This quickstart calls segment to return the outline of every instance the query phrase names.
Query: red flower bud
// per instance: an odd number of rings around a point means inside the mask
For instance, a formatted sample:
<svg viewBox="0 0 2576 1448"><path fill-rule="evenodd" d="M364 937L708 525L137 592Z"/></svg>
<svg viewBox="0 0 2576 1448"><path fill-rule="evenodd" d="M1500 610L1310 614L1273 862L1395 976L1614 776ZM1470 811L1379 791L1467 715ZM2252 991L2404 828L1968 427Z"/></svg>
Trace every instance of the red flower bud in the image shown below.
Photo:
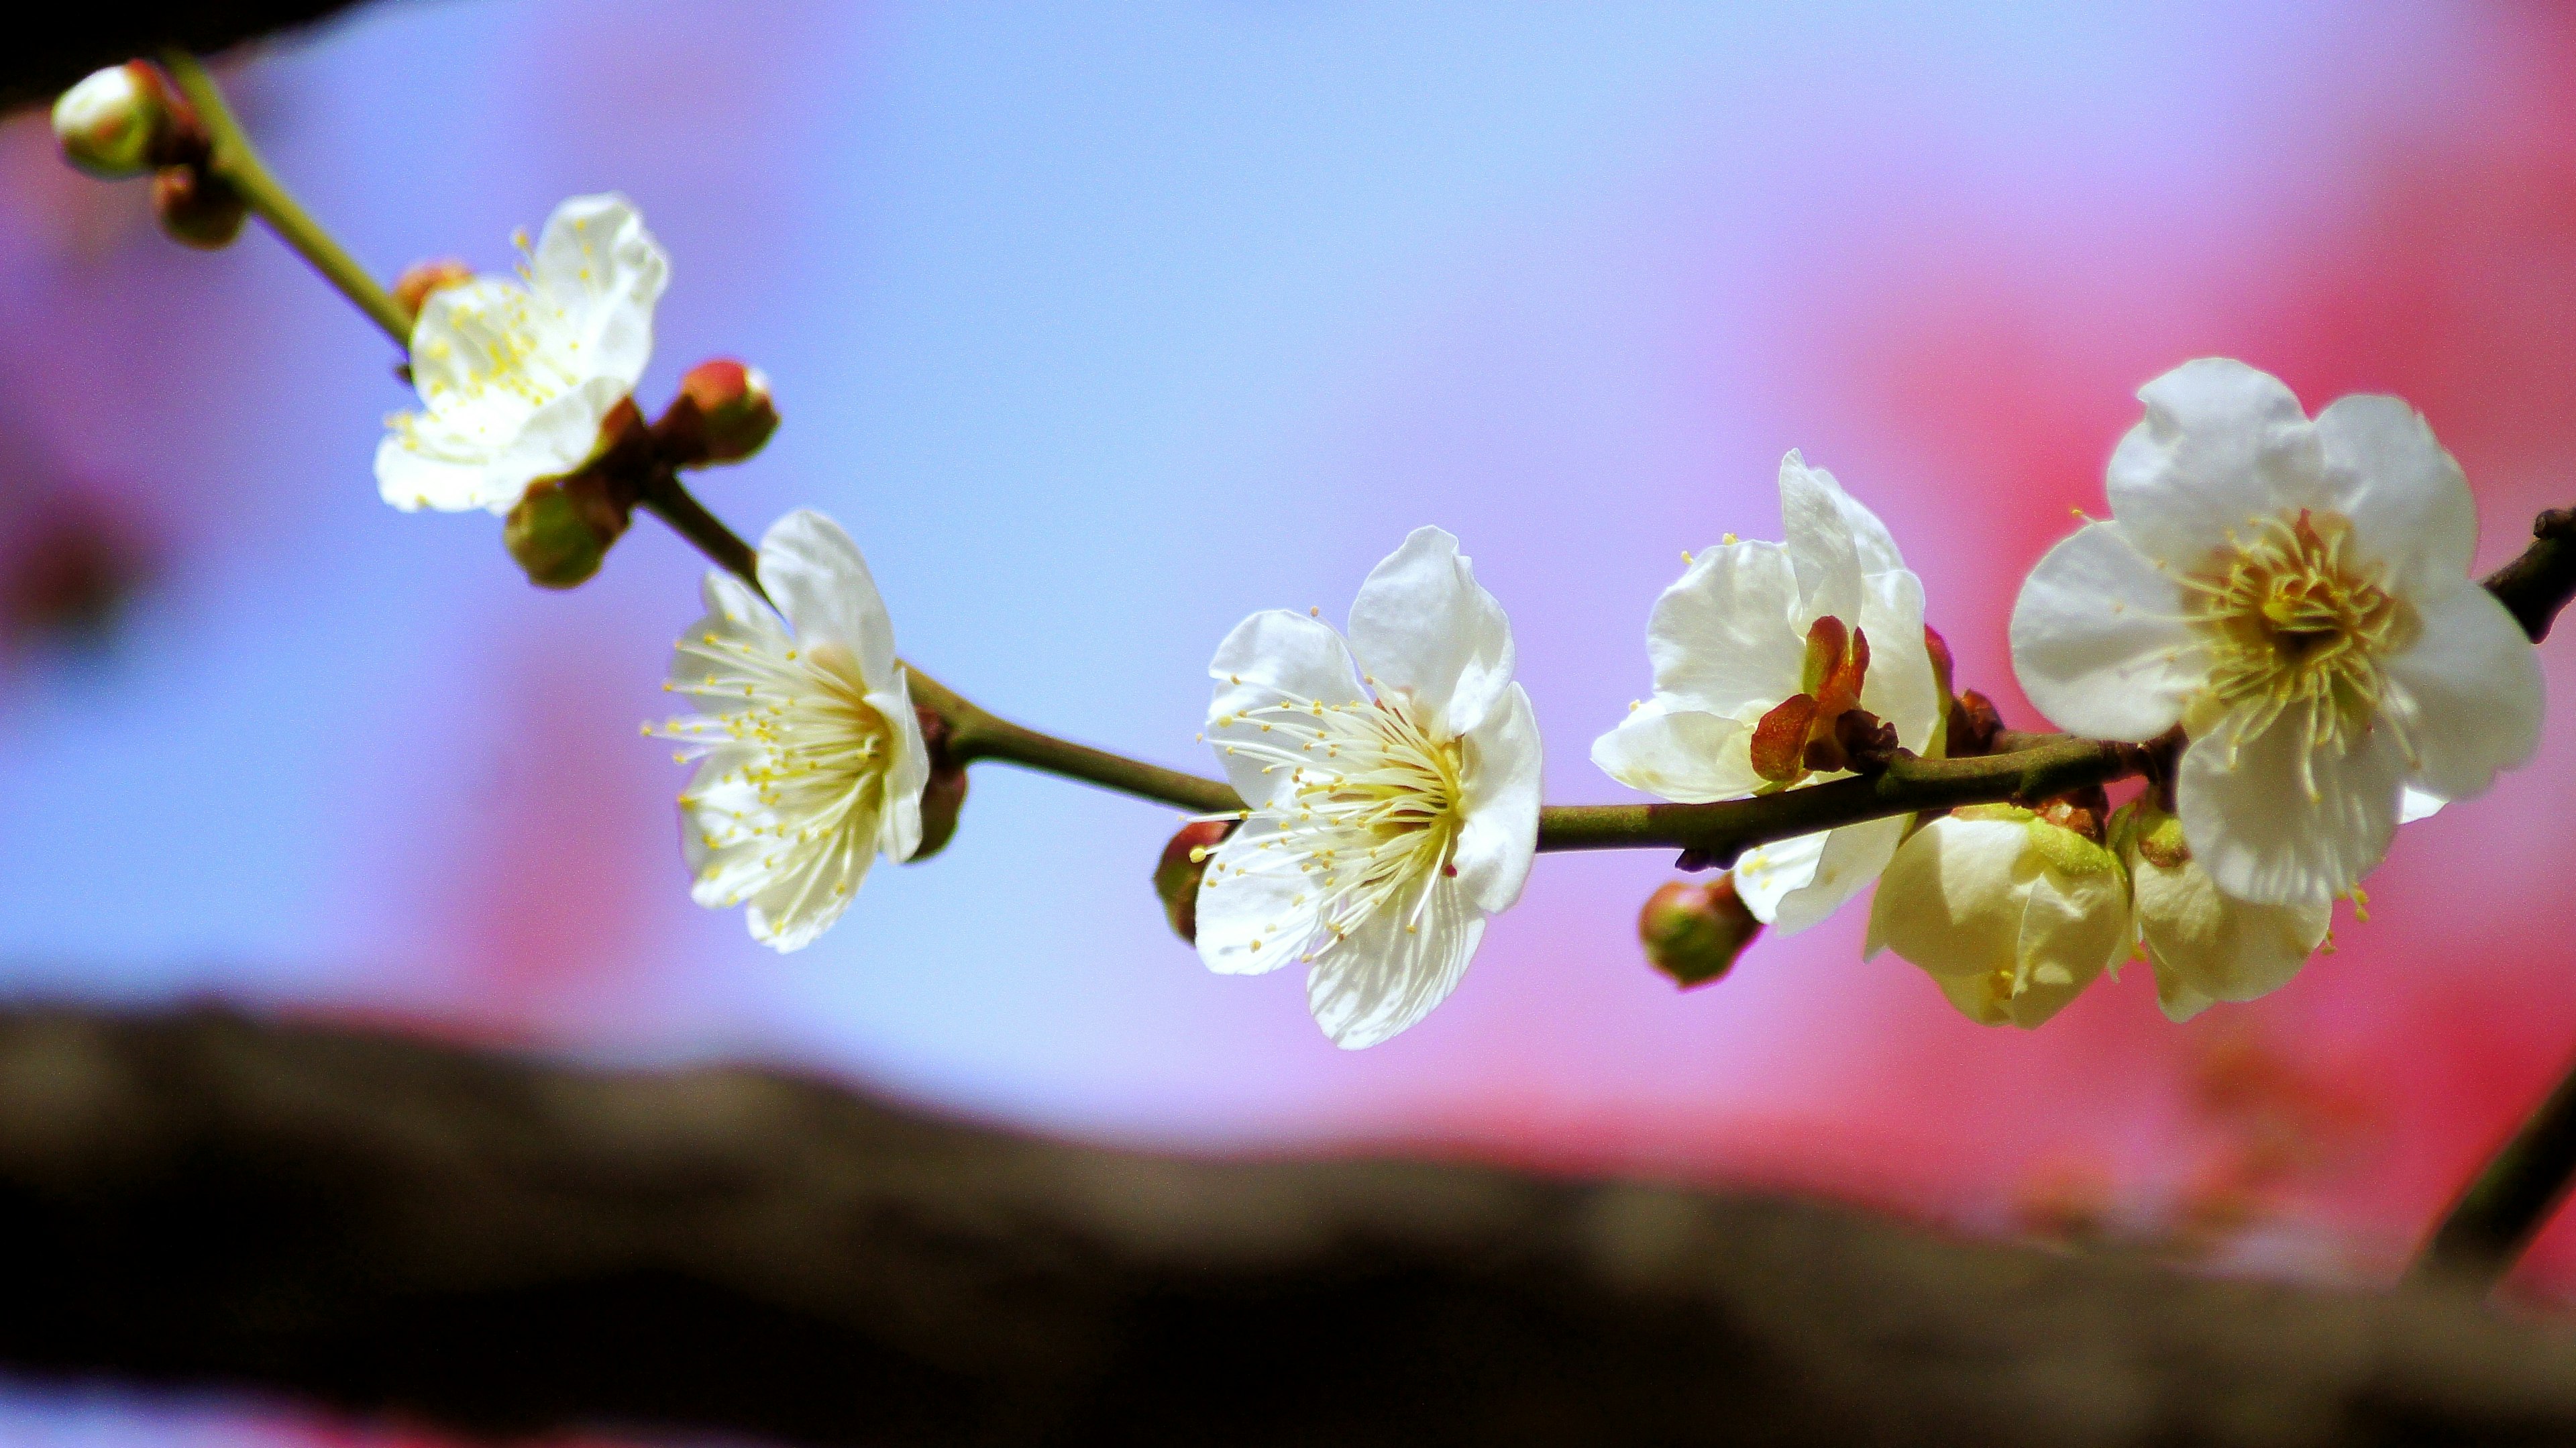
<svg viewBox="0 0 2576 1448"><path fill-rule="evenodd" d="M435 293L472 281L473 273L469 265L461 259L450 257L418 262L406 269L395 282L391 293L406 313L416 318L429 297Z"/></svg>
<svg viewBox="0 0 2576 1448"><path fill-rule="evenodd" d="M780 423L765 374L736 360L721 359L699 364L683 377L678 397L654 427L655 436L675 466L689 467L740 461L759 451Z"/></svg>
<svg viewBox="0 0 2576 1448"><path fill-rule="evenodd" d="M1153 874L1154 890L1163 903L1171 929L1185 941L1195 943L1196 899L1208 858L1236 826L1234 821L1194 821L1178 830L1164 848Z"/></svg>

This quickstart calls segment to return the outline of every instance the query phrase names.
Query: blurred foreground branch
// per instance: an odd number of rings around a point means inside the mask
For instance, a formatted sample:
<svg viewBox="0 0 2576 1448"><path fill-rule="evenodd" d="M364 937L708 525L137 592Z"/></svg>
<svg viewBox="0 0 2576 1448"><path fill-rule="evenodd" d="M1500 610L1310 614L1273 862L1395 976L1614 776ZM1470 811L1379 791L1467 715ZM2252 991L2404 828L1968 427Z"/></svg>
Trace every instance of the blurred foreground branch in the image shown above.
<svg viewBox="0 0 2576 1448"><path fill-rule="evenodd" d="M353 0L118 0L112 4L83 5L55 3L31 6L10 29L10 45L0 49L0 111L51 100L92 71L173 47L205 55L271 33L306 25L352 6Z"/></svg>
<svg viewBox="0 0 2576 1448"><path fill-rule="evenodd" d="M2351 1294L2189 1278L2137 1262L1968 1244L1814 1205L1391 1161L1205 1163L1059 1144L939 1120L806 1081L744 1068L643 1075L568 1068L357 1029L273 1025L206 1011L165 1017L0 1014L0 1359L28 1371L254 1386L496 1435L576 1422L726 1429L807 1443L1598 1444L2302 1445L2576 1440L2576 1337L2484 1316L2460 1296Z"/></svg>

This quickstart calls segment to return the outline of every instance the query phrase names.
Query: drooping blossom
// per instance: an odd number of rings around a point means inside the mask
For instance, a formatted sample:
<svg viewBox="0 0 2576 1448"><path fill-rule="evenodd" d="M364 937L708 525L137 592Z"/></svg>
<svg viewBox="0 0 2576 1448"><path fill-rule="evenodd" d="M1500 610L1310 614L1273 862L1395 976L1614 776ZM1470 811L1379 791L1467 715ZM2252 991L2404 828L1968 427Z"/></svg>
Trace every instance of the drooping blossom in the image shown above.
<svg viewBox="0 0 2576 1448"><path fill-rule="evenodd" d="M2192 856L2180 820L2144 799L2113 816L2109 844L2120 856L2130 879L2137 937L2155 973L2160 1007L2175 1022L2188 1020L2215 1002L2253 1000L2285 985L2326 941L2331 921L2330 901L2304 901L2286 905L2259 904L2227 895Z"/></svg>
<svg viewBox="0 0 2576 1448"><path fill-rule="evenodd" d="M1424 527L1370 573L1351 608L1348 639L1310 616L1275 610L1250 616L1217 649L1207 737L1249 810L1241 826L1210 854L1196 905L1196 946L1210 970L1249 975L1303 962L1313 1016L1328 1037L1347 1049L1377 1044L1414 1024L1455 989L1491 916L1516 901L1535 854L1541 762L1535 719L1526 693L1512 678L1515 652L1507 618L1446 531Z"/></svg>
<svg viewBox="0 0 2576 1448"><path fill-rule="evenodd" d="M1809 468L1794 450L1783 459L1778 479L1785 543L1727 541L1699 553L1655 605L1647 631L1655 692L1593 746L1592 757L1609 775L1635 788L1678 802L1704 802L1762 794L1842 776L1845 771L1843 720L1862 711L1893 730L1898 746L1930 753L1945 709L1925 641L1923 591L1883 524L1822 469ZM1783 841L1747 852L1736 868L1738 890L1752 912L1784 935L1818 923L1877 878L1904 837L1905 820L1892 817Z"/></svg>
<svg viewBox="0 0 2576 1448"><path fill-rule="evenodd" d="M376 473L384 500L400 509L509 511L533 481L573 472L599 447L602 421L631 393L651 354L653 311L668 279L668 259L624 196L606 194L568 199L552 214L518 278L488 275L432 292L422 306L410 340L410 367L423 407L391 417L376 458Z"/></svg>
<svg viewBox="0 0 2576 1448"><path fill-rule="evenodd" d="M703 582L707 613L679 639L667 689L697 698L699 711L650 730L684 742L680 759L701 761L679 803L695 901L708 908L745 907L752 937L784 953L803 948L841 916L878 854L899 862L912 856L922 839L921 798L931 765L886 610L859 550L840 526L818 511L800 510L777 521L762 540L756 571L772 605L730 574L710 571Z"/></svg>
<svg viewBox="0 0 2576 1448"><path fill-rule="evenodd" d="M2036 1028L2127 955L2132 943L2129 887L2119 858L2086 834L2016 806L1967 807L1935 820L1909 835L1880 879L1871 910L1865 957L1887 948L1926 971L1956 1008L1978 1023Z"/></svg>
<svg viewBox="0 0 2576 1448"><path fill-rule="evenodd" d="M2141 389L2147 415L2120 443L2107 470L2112 520L2089 523L2046 554L2023 587L2010 627L2016 674L2033 703L2065 729L2099 738L2150 740L2179 724L2188 738L2177 777L2177 810L2194 859L2227 894L2268 905L2315 904L2350 891L2385 855L2409 786L2407 813L2476 795L2535 749L2544 701L2535 651L2505 609L2469 576L2476 517L2464 476L2419 415L2393 397L2346 396L2310 420L2280 381L2232 359L2202 359L2178 368Z"/></svg>

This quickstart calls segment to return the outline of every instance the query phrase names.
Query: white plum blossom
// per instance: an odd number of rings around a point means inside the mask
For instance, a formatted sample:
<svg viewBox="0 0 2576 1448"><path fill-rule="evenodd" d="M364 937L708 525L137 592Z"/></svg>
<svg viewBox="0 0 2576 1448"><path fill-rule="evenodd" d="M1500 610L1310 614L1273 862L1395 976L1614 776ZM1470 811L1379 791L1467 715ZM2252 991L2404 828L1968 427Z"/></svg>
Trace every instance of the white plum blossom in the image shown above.
<svg viewBox="0 0 2576 1448"><path fill-rule="evenodd" d="M1345 1049L1374 1045L1408 1028L1453 992L1491 916L1516 901L1535 856L1541 768L1540 742L1528 696L1512 679L1515 651L1507 618L1446 531L1424 527L1368 574L1350 611L1348 640L1311 616L1276 610L1251 615L1223 641L1209 668L1216 681L1206 735L1249 810L1241 826L1211 853L1197 899L1197 948L1210 970L1241 975L1305 962L1310 1009L1325 1034Z"/></svg>
<svg viewBox="0 0 2576 1448"><path fill-rule="evenodd" d="M678 642L667 689L699 699L699 712L647 730L685 742L679 759L702 761L679 801L694 900L707 908L746 906L750 935L784 953L810 944L842 914L878 854L899 862L911 857L921 840L921 798L931 763L896 650L889 616L859 550L840 526L818 511L800 510L780 519L762 539L756 570L771 605L729 573L710 572L703 583L707 612Z"/></svg>
<svg viewBox="0 0 2576 1448"><path fill-rule="evenodd" d="M2147 741L2180 724L2189 740L2178 769L2176 807L2194 857L2223 892L2261 904L2315 904L2348 892L2384 857L2406 797L2406 813L2476 795L2535 750L2544 701L2535 651L2502 605L2470 577L2476 515L2464 477L2419 415L2394 397L2346 396L2310 420L2283 383L2238 361L2206 358L2183 365L2140 390L2146 417L2120 442L2107 471L2112 520L2089 523L2044 556L2022 589L2010 627L2015 670L2029 699L2062 727L2090 737Z"/></svg>
<svg viewBox="0 0 2576 1448"><path fill-rule="evenodd" d="M1946 709L1925 641L1923 591L1880 519L1792 450L1781 463L1779 486L1785 543L1727 541L1698 553L1653 609L1647 634L1655 691L1591 749L1596 765L1629 786L1679 802L1707 802L1771 792L1841 776L1831 741L1835 717L1856 705L1894 729L1900 747L1931 754ZM1756 916L1786 935L1818 923L1877 878L1905 836L1906 820L1897 816L1782 841L1747 852L1736 868L1739 893Z"/></svg>
<svg viewBox="0 0 2576 1448"><path fill-rule="evenodd" d="M2325 942L2331 923L2331 901L2303 901L2287 905L2258 904L2228 896L2193 858L2178 819L2142 799L2115 814L2110 829L2111 847L2119 854L2130 879L2137 937L2155 972L2160 1008L2174 1022L2186 1021L2217 1001L2251 1001L2285 985Z"/></svg>
<svg viewBox="0 0 2576 1448"><path fill-rule="evenodd" d="M2130 952L2132 940L2129 887L2119 858L2084 834L2011 805L1973 806L1936 819L1908 837L1880 879L1872 907L1864 958L1889 948L1927 972L1955 1007L1978 1023L2035 1029Z"/></svg>
<svg viewBox="0 0 2576 1448"><path fill-rule="evenodd" d="M570 473L593 455L606 416L630 395L651 354L653 310L667 282L668 259L624 196L608 194L569 198L550 217L519 278L486 275L430 294L421 309L410 340L410 368L423 408L391 417L375 463L381 494L395 508L508 512L534 480Z"/></svg>

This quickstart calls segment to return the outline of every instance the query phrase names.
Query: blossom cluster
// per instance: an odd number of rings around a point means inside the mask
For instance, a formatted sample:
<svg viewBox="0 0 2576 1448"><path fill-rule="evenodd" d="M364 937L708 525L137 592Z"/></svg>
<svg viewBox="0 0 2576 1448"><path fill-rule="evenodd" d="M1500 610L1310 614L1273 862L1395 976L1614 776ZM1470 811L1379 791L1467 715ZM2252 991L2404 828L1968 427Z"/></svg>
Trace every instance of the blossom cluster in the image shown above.
<svg viewBox="0 0 2576 1448"><path fill-rule="evenodd" d="M2480 792L2536 748L2543 694L2534 650L2506 610L2469 575L2476 515L2461 470L2413 409L2390 397L2349 396L2310 418L2280 381L2240 362L2204 358L2155 379L2107 468L2110 518L2087 522L2043 556L2023 586L2010 625L2012 667L2032 705L2075 735L2138 744L2151 763L2137 795L2116 807L2102 790L1859 822L1758 845L1733 862L1729 889L1704 896L1751 917L1725 944L1812 928L1875 885L1866 944L1912 961L1972 1020L2035 1027L2133 955L2149 961L2172 1018L2275 990L2328 942L2333 901L2358 895L2402 821ZM1244 808L1205 820L1164 875L1209 970L1244 975L1303 965L1315 1021L1345 1048L1379 1043L1417 1022L1456 988L1492 917L1516 902L1539 847L1542 748L1505 611L1447 531L1422 527L1362 582L1343 631L1306 612L1256 612L1218 644L1204 736ZM699 768L679 803L699 903L744 907L753 937L784 952L809 944L842 913L874 859L915 855L935 753L861 552L830 518L800 510L768 531L750 582L714 572L665 685L697 706L659 727ZM1679 804L1753 799L1989 747L1927 616L1924 588L1879 516L1792 450L1779 468L1780 541L1724 540L1695 554L1648 614L1652 691L1591 743L1591 761L1621 785ZM410 354L422 409L392 419L376 475L395 507L510 511L626 447L668 263L630 203L605 195L566 202L513 277L445 276L419 298Z"/></svg>

